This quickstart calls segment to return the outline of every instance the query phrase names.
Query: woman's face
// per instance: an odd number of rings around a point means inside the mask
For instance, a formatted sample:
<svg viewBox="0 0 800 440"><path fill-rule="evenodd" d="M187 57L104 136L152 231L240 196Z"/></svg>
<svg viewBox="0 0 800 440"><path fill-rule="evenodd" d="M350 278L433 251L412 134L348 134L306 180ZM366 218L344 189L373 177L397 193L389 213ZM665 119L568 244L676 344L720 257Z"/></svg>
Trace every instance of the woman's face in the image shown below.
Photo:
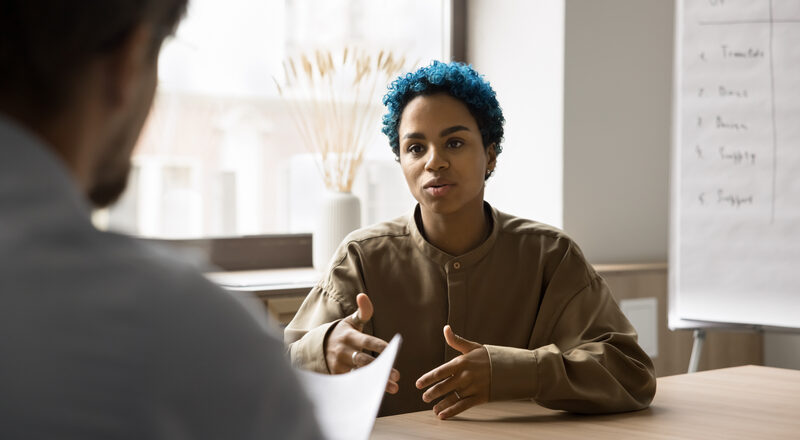
<svg viewBox="0 0 800 440"><path fill-rule="evenodd" d="M494 145L484 148L478 125L463 102L445 93L414 97L405 107L398 126L399 150L400 163L409 188L423 210L438 214L455 214L482 207L485 175L496 166Z"/></svg>

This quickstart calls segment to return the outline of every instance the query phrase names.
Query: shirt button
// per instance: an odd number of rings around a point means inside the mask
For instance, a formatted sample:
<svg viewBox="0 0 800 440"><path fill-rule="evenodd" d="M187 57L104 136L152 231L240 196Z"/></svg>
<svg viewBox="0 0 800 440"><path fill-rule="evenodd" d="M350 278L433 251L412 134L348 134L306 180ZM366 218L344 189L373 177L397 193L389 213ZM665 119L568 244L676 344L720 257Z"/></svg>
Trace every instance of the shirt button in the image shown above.
<svg viewBox="0 0 800 440"><path fill-rule="evenodd" d="M458 270L461 266L460 262L455 262L453 265L454 268Z"/></svg>

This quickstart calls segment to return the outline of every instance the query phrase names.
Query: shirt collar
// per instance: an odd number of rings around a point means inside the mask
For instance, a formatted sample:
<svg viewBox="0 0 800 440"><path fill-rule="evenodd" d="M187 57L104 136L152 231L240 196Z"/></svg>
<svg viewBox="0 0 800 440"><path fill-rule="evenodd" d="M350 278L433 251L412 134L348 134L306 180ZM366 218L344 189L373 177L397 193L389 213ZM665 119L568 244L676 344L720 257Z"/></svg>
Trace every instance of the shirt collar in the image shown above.
<svg viewBox="0 0 800 440"><path fill-rule="evenodd" d="M41 137L0 112L0 148L4 160L0 162L0 189L0 196L10 193L23 194L29 199L46 200L50 203L60 205L61 209L71 211L83 217L88 221L91 211L91 207L83 194L79 190L73 177L64 163L47 145Z"/></svg>
<svg viewBox="0 0 800 440"><path fill-rule="evenodd" d="M491 250L495 245L499 232L498 215L496 209L491 206L488 202L484 201L483 206L485 211L490 214L491 227L491 231L488 237L476 248L460 256L454 256L439 249L426 240L419 228L421 220L421 213L419 203L408 217L408 223L412 240L419 250L433 261L442 266L448 271L453 270L464 270L474 265L484 258Z"/></svg>

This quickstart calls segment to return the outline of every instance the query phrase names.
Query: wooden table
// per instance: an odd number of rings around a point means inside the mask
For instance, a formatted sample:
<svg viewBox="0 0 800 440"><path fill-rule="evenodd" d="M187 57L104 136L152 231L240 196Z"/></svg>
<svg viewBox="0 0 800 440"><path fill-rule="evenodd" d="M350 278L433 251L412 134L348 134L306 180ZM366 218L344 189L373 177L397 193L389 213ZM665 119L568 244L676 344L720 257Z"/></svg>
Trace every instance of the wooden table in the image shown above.
<svg viewBox="0 0 800 440"><path fill-rule="evenodd" d="M372 439L456 439L479 438L608 439L800 439L800 371L756 366L744 366L659 378L656 396L650 408L630 413L598 416L583 416L548 410L528 401L495 402L473 408L450 420L440 421L429 411L378 418L373 431Z"/></svg>

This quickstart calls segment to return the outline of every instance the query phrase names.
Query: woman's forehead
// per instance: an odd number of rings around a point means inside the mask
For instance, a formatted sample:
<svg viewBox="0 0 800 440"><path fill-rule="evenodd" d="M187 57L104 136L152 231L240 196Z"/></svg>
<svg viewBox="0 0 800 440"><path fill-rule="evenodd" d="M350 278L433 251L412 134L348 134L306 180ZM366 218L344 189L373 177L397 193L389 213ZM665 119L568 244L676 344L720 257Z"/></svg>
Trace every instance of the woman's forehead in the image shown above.
<svg viewBox="0 0 800 440"><path fill-rule="evenodd" d="M410 100L403 110L398 129L399 133L406 131L415 131L427 129L434 130L456 125L462 125L471 130L477 130L477 123L466 105L460 100L445 93L439 93L431 95L419 95Z"/></svg>

